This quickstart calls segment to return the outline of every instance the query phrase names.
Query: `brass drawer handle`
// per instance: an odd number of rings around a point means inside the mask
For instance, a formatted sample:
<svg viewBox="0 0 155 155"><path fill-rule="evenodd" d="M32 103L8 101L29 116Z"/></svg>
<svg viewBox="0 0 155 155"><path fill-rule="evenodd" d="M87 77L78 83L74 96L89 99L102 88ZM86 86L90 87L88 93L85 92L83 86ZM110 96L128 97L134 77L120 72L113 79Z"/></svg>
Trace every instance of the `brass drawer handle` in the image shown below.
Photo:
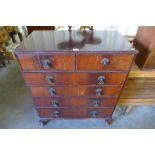
<svg viewBox="0 0 155 155"><path fill-rule="evenodd" d="M101 104L100 100L95 100L94 99L93 104L95 107L99 107Z"/></svg>
<svg viewBox="0 0 155 155"><path fill-rule="evenodd" d="M103 91L102 90L101 88L97 88L95 92L96 92L96 96L101 96Z"/></svg>
<svg viewBox="0 0 155 155"><path fill-rule="evenodd" d="M110 63L110 60L107 58L103 58L101 61L102 64L106 65Z"/></svg>
<svg viewBox="0 0 155 155"><path fill-rule="evenodd" d="M98 79L99 84L104 84L106 79L105 76L99 76Z"/></svg>
<svg viewBox="0 0 155 155"><path fill-rule="evenodd" d="M44 69L50 69L51 67L51 61L50 60L46 58L47 59L43 59L42 62Z"/></svg>
<svg viewBox="0 0 155 155"><path fill-rule="evenodd" d="M91 117L97 117L98 114L97 111L93 110L95 111L91 111L90 113Z"/></svg>
<svg viewBox="0 0 155 155"><path fill-rule="evenodd" d="M56 94L56 89L52 88L50 88L49 91L51 95L51 96L55 96L57 93Z"/></svg>
<svg viewBox="0 0 155 155"><path fill-rule="evenodd" d="M59 104L57 100L52 100L52 106L55 107L59 107Z"/></svg>
<svg viewBox="0 0 155 155"><path fill-rule="evenodd" d="M54 78L51 76L47 76L46 79L48 83L49 84L55 83L54 82Z"/></svg>
<svg viewBox="0 0 155 155"><path fill-rule="evenodd" d="M60 112L58 111L53 111L53 116L57 118L60 117Z"/></svg>

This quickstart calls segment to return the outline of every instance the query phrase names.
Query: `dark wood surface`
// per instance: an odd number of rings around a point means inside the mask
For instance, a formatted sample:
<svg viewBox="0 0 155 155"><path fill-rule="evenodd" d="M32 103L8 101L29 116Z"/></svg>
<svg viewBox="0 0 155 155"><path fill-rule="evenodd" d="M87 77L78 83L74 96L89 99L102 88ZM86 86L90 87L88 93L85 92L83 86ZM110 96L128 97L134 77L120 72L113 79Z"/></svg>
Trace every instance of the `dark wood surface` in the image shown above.
<svg viewBox="0 0 155 155"><path fill-rule="evenodd" d="M77 70L101 70L128 70L132 62L134 55L130 54L100 54L95 53L91 54L78 54L77 57ZM101 60L105 58L108 58L109 62L108 64L102 64Z"/></svg>
<svg viewBox="0 0 155 155"><path fill-rule="evenodd" d="M111 98L113 97L107 98L96 98L98 97L91 98L81 97L77 98L71 97L72 98L62 97L64 98L56 97L46 98L36 97L38 98L34 98L35 103L36 107L48 108L57 107L55 106L60 107L86 107L84 108L89 107L115 107L115 106L117 102L117 98Z"/></svg>
<svg viewBox="0 0 155 155"><path fill-rule="evenodd" d="M60 113L60 118L89 118L93 117L98 118L103 118L111 120L114 109L121 94L121 92L137 51L133 48L127 40L116 31L87 31L89 32L81 31L38 31L34 32L16 49L15 54L21 67L23 76L27 85L29 88L35 103L40 118L56 118Z"/></svg>
<svg viewBox="0 0 155 155"><path fill-rule="evenodd" d="M36 55L34 56L31 54L32 55L28 54L22 54L24 55L19 55L18 58L21 64L22 69L25 70L45 70L44 66L43 65L43 61L44 59L48 59L50 61L50 65L49 69L45 69L48 70L54 70L58 71L63 70L61 71L65 70L69 70L74 71L75 69L75 55L73 54L67 54L51 55Z"/></svg>
<svg viewBox="0 0 155 155"><path fill-rule="evenodd" d="M32 87L30 88L33 96L40 97L47 97L64 96L70 97L75 96L97 96L96 93L96 91L98 88L102 90L100 97L101 96L111 96L118 97L121 91L122 87L123 86L118 86L112 85L114 86L66 86L68 87L63 86L55 87L56 86L48 87ZM50 88L55 89L55 92L57 93L53 94L51 93Z"/></svg>
<svg viewBox="0 0 155 155"><path fill-rule="evenodd" d="M51 108L37 108L38 113L41 118L102 118L110 117L112 115L114 108L53 108L55 109ZM93 117L91 113L93 111L97 112L97 115L94 117ZM53 113L55 112L59 112L60 116L56 117Z"/></svg>
<svg viewBox="0 0 155 155"><path fill-rule="evenodd" d="M126 78L127 74L126 72L107 72L93 73L95 72L87 73L70 73L63 72L59 73L24 73L24 78L28 86L29 85L108 85L106 84L113 85L122 85L124 82ZM105 80L102 80L103 79Z"/></svg>
<svg viewBox="0 0 155 155"><path fill-rule="evenodd" d="M134 45L137 50L138 48L139 53L138 54L135 61L138 66L142 69L147 70L147 69L150 70L152 69L155 70L155 26L140 26L138 29L133 45Z"/></svg>
<svg viewBox="0 0 155 155"><path fill-rule="evenodd" d="M67 51L74 52L73 48L74 50L78 49L80 53L80 51L88 51L92 52L97 51L109 51L113 52L124 51L124 52L131 51L132 47L130 43L126 40L128 39L122 36L119 32L115 31L97 31L93 30L95 31L87 31L89 32L83 31L36 31L32 32L16 50L16 52L19 51L19 52L24 51L29 52L27 51L40 52L38 51L44 52L48 52L46 51L52 52L56 52Z"/></svg>

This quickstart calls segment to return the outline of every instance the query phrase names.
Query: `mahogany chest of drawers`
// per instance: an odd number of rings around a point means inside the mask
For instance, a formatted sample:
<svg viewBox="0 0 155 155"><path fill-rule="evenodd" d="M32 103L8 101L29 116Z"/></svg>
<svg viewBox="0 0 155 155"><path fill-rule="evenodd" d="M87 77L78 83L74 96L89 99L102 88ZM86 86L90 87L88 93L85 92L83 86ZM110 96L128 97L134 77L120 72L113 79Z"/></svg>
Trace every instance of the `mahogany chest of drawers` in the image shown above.
<svg viewBox="0 0 155 155"><path fill-rule="evenodd" d="M28 36L20 46L16 49L15 54L21 68L21 70L27 86L31 92L37 111L39 115L39 119L43 124L50 119L62 119L85 118L104 118L108 124L111 122L113 113L116 105L121 93L122 89L136 54L136 50L132 48L128 40L115 31L74 31L71 30L67 31L35 31Z"/></svg>

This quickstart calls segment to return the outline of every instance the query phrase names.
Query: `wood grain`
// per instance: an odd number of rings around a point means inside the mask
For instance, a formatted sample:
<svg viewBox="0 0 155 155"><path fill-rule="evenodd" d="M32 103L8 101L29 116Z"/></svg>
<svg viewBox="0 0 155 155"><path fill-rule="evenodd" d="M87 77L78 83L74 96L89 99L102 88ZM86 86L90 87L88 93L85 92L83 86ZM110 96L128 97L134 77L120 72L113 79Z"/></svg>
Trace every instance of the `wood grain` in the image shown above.
<svg viewBox="0 0 155 155"><path fill-rule="evenodd" d="M74 71L75 69L75 55L73 54L62 54L60 53L59 55L55 54L45 55L39 55L39 61L41 65L41 69L44 70L45 70L42 63L43 59L49 59L51 64L50 69L47 70L58 70L56 71L62 70L60 71L66 70L70 70Z"/></svg>
<svg viewBox="0 0 155 155"><path fill-rule="evenodd" d="M77 70L100 70L98 71L105 70L128 70L132 62L134 54L111 54L113 55L107 54L78 54L77 57ZM108 58L110 62L106 65L102 64L101 61L104 58Z"/></svg>
<svg viewBox="0 0 155 155"><path fill-rule="evenodd" d="M48 108L37 108L38 113L41 118L92 118L91 113L92 111L96 111L97 113L96 119L97 118L106 118L111 116L113 112L114 108L54 108L56 109ZM54 117L53 113L54 111L58 111L60 113L60 117Z"/></svg>
<svg viewBox="0 0 155 155"><path fill-rule="evenodd" d="M59 118L59 113L61 118L90 118L94 115L94 118L102 118L111 121L113 112L121 93L124 84L134 58L137 51L132 49L131 44L117 32L111 31L73 31L36 31L29 35L27 39L17 48L15 52L21 66L22 73L24 78L33 98L37 110L39 115L39 119L46 118ZM130 94L131 86L129 90L127 95Z"/></svg>
<svg viewBox="0 0 155 155"><path fill-rule="evenodd" d="M24 78L26 82L27 85L101 85L110 84L122 85L124 82L126 78L127 74L126 72L120 72L122 73L114 72L110 73L106 72L95 73L91 72L93 73L24 73ZM100 76L105 77L105 80L103 82L103 83L98 80L99 77L102 77ZM49 77L54 79L48 82L47 78Z"/></svg>
<svg viewBox="0 0 155 155"><path fill-rule="evenodd" d="M136 36L134 40L133 45L134 45L136 49L138 49L139 52L137 56L135 61L140 68L146 70L155 70L155 26L140 26L138 29Z"/></svg>
<svg viewBox="0 0 155 155"><path fill-rule="evenodd" d="M20 63L22 70L35 70L39 69L39 64L37 62L37 58L36 57L31 55L32 54L20 54L19 56L18 54L18 59Z"/></svg>
<svg viewBox="0 0 155 155"><path fill-rule="evenodd" d="M52 86L53 87L30 87L31 92L33 96L40 97L49 97L64 96L68 97L77 96L96 96L96 89L101 88L102 91L101 96L109 96L118 97L121 92L122 86L79 86L75 87L77 86L60 87L56 87ZM55 89L56 93L55 95L50 93L50 88L51 88Z"/></svg>
<svg viewBox="0 0 155 155"><path fill-rule="evenodd" d="M121 97L121 99L139 99L143 100L144 99L148 99L155 98L155 79L153 78L128 78L128 80L127 80L123 91Z"/></svg>
<svg viewBox="0 0 155 155"><path fill-rule="evenodd" d="M137 66L138 65L134 63L132 67L128 77L131 78L136 78L145 77L146 78L155 77L155 71L152 71L148 70L150 71L146 70L142 70Z"/></svg>
<svg viewBox="0 0 155 155"><path fill-rule="evenodd" d="M32 71L41 70L45 70L43 66L43 59L48 59L50 61L51 65L49 69L48 70L62 71L65 70L65 71L67 70L74 71L75 69L75 55L73 54L64 54L60 53L59 55L53 55L55 54L47 55L38 55L26 54L22 54L18 55L18 58L19 60L23 71Z"/></svg>
<svg viewBox="0 0 155 155"><path fill-rule="evenodd" d="M117 98L80 98L82 97L76 98L72 98L74 97L68 98L58 98L60 97L55 98L57 97L53 98L55 97L49 98L44 98L36 97L38 98L34 98L35 103L36 107L47 107L51 108L53 107L52 105L52 101L57 101L58 105L58 107L82 107L80 108L85 107L96 107L95 101L99 101L100 103L101 104L97 107L113 107L115 106L117 102Z"/></svg>

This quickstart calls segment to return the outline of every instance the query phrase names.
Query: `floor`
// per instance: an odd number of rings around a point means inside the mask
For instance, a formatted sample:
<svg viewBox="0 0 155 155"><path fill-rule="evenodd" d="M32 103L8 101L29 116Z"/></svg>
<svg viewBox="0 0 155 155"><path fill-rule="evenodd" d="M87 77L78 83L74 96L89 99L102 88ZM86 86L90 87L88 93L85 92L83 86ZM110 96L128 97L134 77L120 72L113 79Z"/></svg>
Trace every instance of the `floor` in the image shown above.
<svg viewBox="0 0 155 155"><path fill-rule="evenodd" d="M123 128L155 128L155 106L138 106L133 109L129 114L124 114L126 115L121 114L121 108L117 107L113 115L113 123L107 127L103 119L87 119L77 120L79 119L73 120L54 120L49 122L44 126L42 128L38 122L38 117L34 107L32 99L26 87L25 86L19 67L14 60L13 60L9 66L8 64L6 68L0 68L0 128L3 129L42 129L46 128L57 129L71 129L69 128L76 129L85 129L89 128L93 129L114 128L112 129Z"/></svg>

